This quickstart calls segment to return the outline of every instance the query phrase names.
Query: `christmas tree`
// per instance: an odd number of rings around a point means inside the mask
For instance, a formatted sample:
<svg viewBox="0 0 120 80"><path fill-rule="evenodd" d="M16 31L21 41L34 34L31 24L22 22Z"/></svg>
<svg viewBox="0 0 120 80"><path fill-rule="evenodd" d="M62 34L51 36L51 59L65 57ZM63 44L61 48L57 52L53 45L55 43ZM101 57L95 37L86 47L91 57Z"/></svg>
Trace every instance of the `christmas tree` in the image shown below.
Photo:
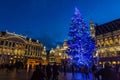
<svg viewBox="0 0 120 80"><path fill-rule="evenodd" d="M89 67L92 65L93 61L93 53L95 53L95 40L91 37L90 33L90 29L85 23L82 17L81 16L81 15L78 9L76 8L75 7L75 12L73 17L72 18L72 22L69 30L69 34L67 34L71 37L70 38L67 42L68 47L69 47L66 52L67 52L68 55L71 56L71 61L77 65L77 66L81 66L81 65Z"/></svg>

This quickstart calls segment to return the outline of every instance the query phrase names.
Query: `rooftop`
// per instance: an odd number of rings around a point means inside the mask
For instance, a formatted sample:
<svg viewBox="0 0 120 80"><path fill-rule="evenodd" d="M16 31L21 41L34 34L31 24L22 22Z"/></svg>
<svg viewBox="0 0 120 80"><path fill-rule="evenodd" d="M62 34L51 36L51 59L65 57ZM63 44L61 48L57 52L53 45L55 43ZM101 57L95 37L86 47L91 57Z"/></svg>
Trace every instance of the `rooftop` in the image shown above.
<svg viewBox="0 0 120 80"><path fill-rule="evenodd" d="M96 25L95 27L96 33L94 34L98 35L103 34L110 32L117 31L115 30L120 30L120 19L118 19L113 21L100 25Z"/></svg>

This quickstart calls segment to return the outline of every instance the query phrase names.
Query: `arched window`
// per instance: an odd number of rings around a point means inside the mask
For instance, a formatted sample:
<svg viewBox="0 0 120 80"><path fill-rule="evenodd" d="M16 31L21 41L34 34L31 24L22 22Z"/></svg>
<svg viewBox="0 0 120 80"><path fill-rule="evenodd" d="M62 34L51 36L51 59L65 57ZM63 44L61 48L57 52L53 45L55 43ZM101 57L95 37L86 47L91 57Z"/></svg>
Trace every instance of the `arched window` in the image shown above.
<svg viewBox="0 0 120 80"><path fill-rule="evenodd" d="M105 46L109 46L109 43L108 38L105 38Z"/></svg>
<svg viewBox="0 0 120 80"><path fill-rule="evenodd" d="M112 38L109 38L109 41L110 45L113 45L113 41Z"/></svg>
<svg viewBox="0 0 120 80"><path fill-rule="evenodd" d="M97 46L100 47L101 47L100 40L97 40Z"/></svg>
<svg viewBox="0 0 120 80"><path fill-rule="evenodd" d="M114 38L114 43L117 44L119 43L119 39L116 35Z"/></svg>
<svg viewBox="0 0 120 80"><path fill-rule="evenodd" d="M104 43L102 39L100 41L101 46L104 46Z"/></svg>

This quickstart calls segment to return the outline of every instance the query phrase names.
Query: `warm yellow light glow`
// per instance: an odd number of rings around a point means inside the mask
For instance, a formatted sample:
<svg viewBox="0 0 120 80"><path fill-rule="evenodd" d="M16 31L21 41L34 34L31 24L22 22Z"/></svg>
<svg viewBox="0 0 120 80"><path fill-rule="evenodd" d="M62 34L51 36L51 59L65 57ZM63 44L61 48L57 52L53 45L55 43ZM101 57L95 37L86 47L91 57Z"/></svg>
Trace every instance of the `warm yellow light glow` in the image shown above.
<svg viewBox="0 0 120 80"><path fill-rule="evenodd" d="M112 39L108 40L111 42L108 42L112 45L113 44L113 40Z"/></svg>
<svg viewBox="0 0 120 80"><path fill-rule="evenodd" d="M112 64L116 64L115 60L114 62L113 60Z"/></svg>
<svg viewBox="0 0 120 80"><path fill-rule="evenodd" d="M99 64L102 64L102 62L99 62Z"/></svg>
<svg viewBox="0 0 120 80"><path fill-rule="evenodd" d="M11 57L10 59L12 60L14 58Z"/></svg>
<svg viewBox="0 0 120 80"><path fill-rule="evenodd" d="M120 61L118 61L118 64L120 64Z"/></svg>
<svg viewBox="0 0 120 80"><path fill-rule="evenodd" d="M16 50L15 48L14 53L17 54L17 49Z"/></svg>
<svg viewBox="0 0 120 80"><path fill-rule="evenodd" d="M17 56L14 56L14 58L17 58Z"/></svg>
<svg viewBox="0 0 120 80"><path fill-rule="evenodd" d="M59 56L61 56L61 53L59 53Z"/></svg>

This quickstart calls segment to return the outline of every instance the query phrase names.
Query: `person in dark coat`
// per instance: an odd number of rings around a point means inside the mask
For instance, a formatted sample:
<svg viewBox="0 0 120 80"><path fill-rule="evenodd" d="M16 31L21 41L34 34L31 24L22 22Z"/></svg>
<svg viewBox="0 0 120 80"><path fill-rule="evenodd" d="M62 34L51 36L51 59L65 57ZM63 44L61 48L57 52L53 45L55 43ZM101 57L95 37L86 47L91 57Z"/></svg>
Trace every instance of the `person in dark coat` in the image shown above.
<svg viewBox="0 0 120 80"><path fill-rule="evenodd" d="M43 70L40 69L39 66L36 66L36 67L35 71L34 71L32 76L30 80L46 80L45 77L45 72L44 74Z"/></svg>
<svg viewBox="0 0 120 80"><path fill-rule="evenodd" d="M117 71L118 76L117 74L119 80L120 80L120 65Z"/></svg>
<svg viewBox="0 0 120 80"><path fill-rule="evenodd" d="M16 69L16 71L17 73L20 68L20 61L16 61L15 65Z"/></svg>
<svg viewBox="0 0 120 80"><path fill-rule="evenodd" d="M48 66L47 64L46 68L47 80L51 80L52 73L51 75L52 72L51 69L51 66L48 62Z"/></svg>
<svg viewBox="0 0 120 80"><path fill-rule="evenodd" d="M89 78L89 70L87 66L84 66L84 68L85 78L88 80Z"/></svg>
<svg viewBox="0 0 120 80"><path fill-rule="evenodd" d="M59 70L57 65L56 64L55 62L52 69L53 73L53 79L51 80L58 80L58 79L59 71L58 73Z"/></svg>
<svg viewBox="0 0 120 80"><path fill-rule="evenodd" d="M74 76L74 71L75 73L74 65L73 63L71 67L72 73L73 78Z"/></svg>
<svg viewBox="0 0 120 80"><path fill-rule="evenodd" d="M95 80L99 77L97 74L97 66L94 64L93 63L91 70L92 70L93 78Z"/></svg>
<svg viewBox="0 0 120 80"><path fill-rule="evenodd" d="M117 74L113 71L112 70L109 63L105 63L105 68L102 69L97 72L98 75L101 75L102 79L103 80L119 80L117 78ZM98 80L100 80L99 78Z"/></svg>
<svg viewBox="0 0 120 80"><path fill-rule="evenodd" d="M64 75L66 75L66 64L64 64L63 67Z"/></svg>

